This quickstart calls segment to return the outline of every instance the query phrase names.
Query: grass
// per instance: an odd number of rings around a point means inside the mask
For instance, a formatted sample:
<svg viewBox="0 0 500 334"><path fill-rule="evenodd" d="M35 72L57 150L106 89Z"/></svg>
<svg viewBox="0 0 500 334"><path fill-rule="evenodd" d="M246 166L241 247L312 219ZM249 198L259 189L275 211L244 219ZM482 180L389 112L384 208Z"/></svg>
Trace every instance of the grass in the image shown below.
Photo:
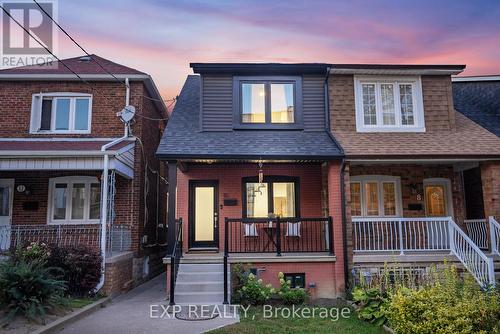
<svg viewBox="0 0 500 334"><path fill-rule="evenodd" d="M90 298L70 298L69 301L69 307L73 309L83 308L84 307L88 305L93 303L101 298L102 297L97 296L96 297Z"/></svg>
<svg viewBox="0 0 500 334"><path fill-rule="evenodd" d="M338 308L338 318L335 322L336 308L325 308L333 313L333 317L295 318L285 318L278 311L278 317L264 317L264 312L262 307L252 307L248 310L246 318L244 312L240 310L240 323L228 326L209 332L211 334L224 334L283 333L289 334L298 333L303 334L312 333L316 334L331 333L356 334L383 333L382 329L359 320L355 312L351 311L348 318L340 316L342 308ZM322 308L316 307L303 306L312 312L312 309L316 309L317 316ZM288 307L291 311L291 306L274 306L273 309Z"/></svg>

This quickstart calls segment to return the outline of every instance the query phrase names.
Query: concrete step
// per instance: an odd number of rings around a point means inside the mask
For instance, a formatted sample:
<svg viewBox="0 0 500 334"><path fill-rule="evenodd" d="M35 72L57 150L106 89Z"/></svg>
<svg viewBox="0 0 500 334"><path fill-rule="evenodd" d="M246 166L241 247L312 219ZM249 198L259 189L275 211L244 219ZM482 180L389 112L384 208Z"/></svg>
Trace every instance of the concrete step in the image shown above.
<svg viewBox="0 0 500 334"><path fill-rule="evenodd" d="M223 291L224 286L222 281L218 282L178 282L176 285L175 292L183 293L184 292L219 292Z"/></svg>
<svg viewBox="0 0 500 334"><path fill-rule="evenodd" d="M219 292L179 292L175 291L175 303L182 304L222 304L223 300L223 291Z"/></svg>
<svg viewBox="0 0 500 334"><path fill-rule="evenodd" d="M211 263L209 264L205 263L201 264L187 263L181 263L179 266L179 272L190 272L195 273L214 272L218 272L222 273L223 271L223 264Z"/></svg>
<svg viewBox="0 0 500 334"><path fill-rule="evenodd" d="M217 281L223 279L223 273L221 272L207 272L201 273L183 272L179 272L177 278L177 282L199 282L200 280L213 281Z"/></svg>

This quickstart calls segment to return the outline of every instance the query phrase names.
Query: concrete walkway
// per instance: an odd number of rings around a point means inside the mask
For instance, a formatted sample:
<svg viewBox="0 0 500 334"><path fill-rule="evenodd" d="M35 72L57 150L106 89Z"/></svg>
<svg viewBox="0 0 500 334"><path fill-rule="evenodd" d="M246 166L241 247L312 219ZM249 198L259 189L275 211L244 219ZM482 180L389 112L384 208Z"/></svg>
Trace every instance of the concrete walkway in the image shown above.
<svg viewBox="0 0 500 334"><path fill-rule="evenodd" d="M177 333L187 334L202 333L206 331L237 322L239 320L232 318L222 318L218 317L210 320L192 321L179 320L174 317L168 317L158 318L163 312L162 306L153 306L156 311L152 314L157 318L151 318L150 313L151 305L162 305L167 306L168 302L165 297L165 274L163 274L140 286L126 294L118 297L105 307L76 322L65 327L58 333L71 334L91 333L122 334Z"/></svg>

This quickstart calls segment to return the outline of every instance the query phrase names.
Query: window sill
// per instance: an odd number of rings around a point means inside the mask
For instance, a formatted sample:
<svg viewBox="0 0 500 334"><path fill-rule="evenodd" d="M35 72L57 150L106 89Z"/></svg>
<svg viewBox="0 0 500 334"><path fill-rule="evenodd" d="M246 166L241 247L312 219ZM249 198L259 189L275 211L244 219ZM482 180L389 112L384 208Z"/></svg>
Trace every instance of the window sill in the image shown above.
<svg viewBox="0 0 500 334"><path fill-rule="evenodd" d="M288 130L299 131L304 130L303 126L300 124L240 124L238 125L234 125L233 128L235 130Z"/></svg>
<svg viewBox="0 0 500 334"><path fill-rule="evenodd" d="M59 135L70 134L91 134L91 132L90 130L72 131L50 131L46 130L48 131L31 131L30 134L35 135L56 135L61 134Z"/></svg>
<svg viewBox="0 0 500 334"><path fill-rule="evenodd" d="M100 224L100 220L74 221L60 220L62 221L51 221L47 222L47 225L98 225Z"/></svg>
<svg viewBox="0 0 500 334"><path fill-rule="evenodd" d="M386 132L403 133L422 133L426 132L426 128L424 127L407 127L409 128L401 127L358 127L357 126L356 131L361 133L365 132L370 133L378 133L376 132L382 133Z"/></svg>

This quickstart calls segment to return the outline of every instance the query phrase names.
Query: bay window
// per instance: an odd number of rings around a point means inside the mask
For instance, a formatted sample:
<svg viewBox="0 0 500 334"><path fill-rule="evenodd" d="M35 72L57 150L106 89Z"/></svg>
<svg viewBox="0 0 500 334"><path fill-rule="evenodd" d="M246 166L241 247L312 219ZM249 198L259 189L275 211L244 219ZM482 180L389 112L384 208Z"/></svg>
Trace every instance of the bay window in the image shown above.
<svg viewBox="0 0 500 334"><path fill-rule="evenodd" d="M424 121L423 100L422 95L420 77L398 77L394 78L388 77L368 77L355 77L356 126L358 132L425 132Z"/></svg>
<svg viewBox="0 0 500 334"><path fill-rule="evenodd" d="M82 176L75 176L71 177L67 177L53 178L49 180L49 192L48 215L48 221L55 224L62 223L86 223L93 222L98 223L100 219L100 209L101 187L99 182L96 177Z"/></svg>
<svg viewBox="0 0 500 334"><path fill-rule="evenodd" d="M266 218L272 215L283 217L297 217L299 209L298 196L298 179L285 177L266 177L263 183L259 183L255 178L244 178L243 183L243 197L244 208L243 216L249 218Z"/></svg>
<svg viewBox="0 0 500 334"><path fill-rule="evenodd" d="M350 190L351 216L396 217L402 215L400 177L368 175L370 176L355 176L351 177Z"/></svg>

